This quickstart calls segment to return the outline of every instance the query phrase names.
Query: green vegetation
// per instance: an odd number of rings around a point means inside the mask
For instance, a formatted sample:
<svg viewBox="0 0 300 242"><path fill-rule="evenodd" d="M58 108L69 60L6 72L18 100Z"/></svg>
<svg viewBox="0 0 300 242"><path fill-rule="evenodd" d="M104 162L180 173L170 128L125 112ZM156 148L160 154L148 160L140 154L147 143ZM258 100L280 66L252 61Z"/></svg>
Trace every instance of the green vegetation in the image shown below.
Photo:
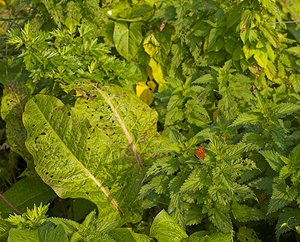
<svg viewBox="0 0 300 242"><path fill-rule="evenodd" d="M1 143L0 174L1 179L0 222L0 234L2 241L161 241L225 241L255 242L260 241L300 241L300 102L300 4L295 1L253 0L167 0L60 0L0 1L1 18L0 23L0 80L2 92L0 134Z"/></svg>

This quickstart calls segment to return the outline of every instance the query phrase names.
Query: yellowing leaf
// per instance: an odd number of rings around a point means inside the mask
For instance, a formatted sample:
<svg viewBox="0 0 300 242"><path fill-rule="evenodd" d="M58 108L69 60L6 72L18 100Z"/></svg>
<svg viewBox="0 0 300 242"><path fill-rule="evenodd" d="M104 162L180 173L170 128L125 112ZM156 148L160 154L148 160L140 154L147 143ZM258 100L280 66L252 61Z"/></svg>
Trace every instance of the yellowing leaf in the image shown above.
<svg viewBox="0 0 300 242"><path fill-rule="evenodd" d="M254 59L256 60L258 65L264 68L266 68L268 63L268 58L266 54L262 51L256 50L254 55Z"/></svg>
<svg viewBox="0 0 300 242"><path fill-rule="evenodd" d="M136 94L141 100L149 105L151 105L153 101L153 93L147 85L146 83L142 82L138 82L136 85Z"/></svg>
<svg viewBox="0 0 300 242"><path fill-rule="evenodd" d="M157 40L153 34L152 34L148 36L147 36L144 41L143 46L146 53L151 57L152 57L158 52L160 48L160 44Z"/></svg>
<svg viewBox="0 0 300 242"><path fill-rule="evenodd" d="M164 79L162 70L161 65L152 58L151 58L149 63L149 67L150 66L152 71L152 75L154 79L158 84L162 84L165 83L165 79Z"/></svg>
<svg viewBox="0 0 300 242"><path fill-rule="evenodd" d="M157 85L155 81L151 80L149 81L147 81L147 85L152 92L156 92L155 91L157 87Z"/></svg>

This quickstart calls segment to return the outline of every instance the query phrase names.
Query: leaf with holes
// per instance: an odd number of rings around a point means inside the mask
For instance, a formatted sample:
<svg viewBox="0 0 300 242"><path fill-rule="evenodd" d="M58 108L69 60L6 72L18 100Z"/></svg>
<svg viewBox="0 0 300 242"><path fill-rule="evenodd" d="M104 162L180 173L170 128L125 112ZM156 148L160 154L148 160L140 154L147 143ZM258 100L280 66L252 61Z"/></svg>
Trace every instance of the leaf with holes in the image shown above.
<svg viewBox="0 0 300 242"><path fill-rule="evenodd" d="M38 95L27 102L23 117L23 121L28 134L26 146L33 156L37 172L41 177L60 197L85 198L95 203L103 213L103 208L107 208L107 201L109 201L120 215L126 214L133 219L140 208L136 201L137 194L141 184L141 177L144 162L142 156L147 164L151 158L154 151L153 147L157 142L158 136L156 130L157 114L130 92L114 86L98 88L90 84L82 85L82 91L87 93L78 100L73 108L64 104L53 96Z"/></svg>
<svg viewBox="0 0 300 242"><path fill-rule="evenodd" d="M1 115L2 119L6 121L6 131L7 141L10 149L20 155L26 161L28 166L32 162L32 158L30 153L27 150L25 146L26 132L22 122L22 115L26 103L30 97L30 90L26 86L19 82L10 82L4 86L3 95L1 103Z"/></svg>

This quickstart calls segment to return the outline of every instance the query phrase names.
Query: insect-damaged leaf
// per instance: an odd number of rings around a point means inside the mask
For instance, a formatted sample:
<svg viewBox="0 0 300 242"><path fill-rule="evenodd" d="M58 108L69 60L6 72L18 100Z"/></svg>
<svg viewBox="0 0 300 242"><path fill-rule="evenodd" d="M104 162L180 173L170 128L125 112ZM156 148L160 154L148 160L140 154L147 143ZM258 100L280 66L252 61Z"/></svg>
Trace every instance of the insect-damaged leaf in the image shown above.
<svg viewBox="0 0 300 242"><path fill-rule="evenodd" d="M27 163L28 168L32 160L31 154L27 150L25 146L26 132L22 122L22 114L24 110L25 105L31 95L30 91L25 85L20 82L11 82L5 85L4 85L2 101L1 102L1 115L2 119L6 121L6 135L8 144L11 150L15 152L21 156Z"/></svg>
<svg viewBox="0 0 300 242"><path fill-rule="evenodd" d="M27 102L23 118L24 124L28 134L26 145L33 157L37 172L41 177L60 197L85 198L95 203L101 212L106 207L115 208L121 215L126 214L133 217L134 209L139 211L139 205L134 203L141 184L141 177L143 162L143 157L147 162L152 156L154 151L153 147L157 138L156 127L157 114L141 101L134 94L112 86L100 89L87 84L82 86L82 92L87 92L78 100L73 108L63 104L60 100L52 96L38 95ZM114 206L107 206L108 201Z"/></svg>

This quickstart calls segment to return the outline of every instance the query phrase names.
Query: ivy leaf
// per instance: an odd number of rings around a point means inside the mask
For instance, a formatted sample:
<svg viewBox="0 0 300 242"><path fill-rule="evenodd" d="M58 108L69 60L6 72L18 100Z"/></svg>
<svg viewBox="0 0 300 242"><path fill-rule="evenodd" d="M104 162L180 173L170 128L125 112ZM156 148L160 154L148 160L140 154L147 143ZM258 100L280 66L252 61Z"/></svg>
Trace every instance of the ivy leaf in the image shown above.
<svg viewBox="0 0 300 242"><path fill-rule="evenodd" d="M114 43L116 48L120 55L122 55L125 59L129 61L133 59L136 55L142 42L143 38L141 30L142 23L138 22L134 23L130 23L130 24L122 22L115 22L115 24L113 36Z"/></svg>
<svg viewBox="0 0 300 242"><path fill-rule="evenodd" d="M150 229L150 236L155 238L159 241L171 242L172 241L180 241L183 239L188 237L188 236L184 230L180 227L168 213L163 210L155 217L155 218L152 225Z"/></svg>

